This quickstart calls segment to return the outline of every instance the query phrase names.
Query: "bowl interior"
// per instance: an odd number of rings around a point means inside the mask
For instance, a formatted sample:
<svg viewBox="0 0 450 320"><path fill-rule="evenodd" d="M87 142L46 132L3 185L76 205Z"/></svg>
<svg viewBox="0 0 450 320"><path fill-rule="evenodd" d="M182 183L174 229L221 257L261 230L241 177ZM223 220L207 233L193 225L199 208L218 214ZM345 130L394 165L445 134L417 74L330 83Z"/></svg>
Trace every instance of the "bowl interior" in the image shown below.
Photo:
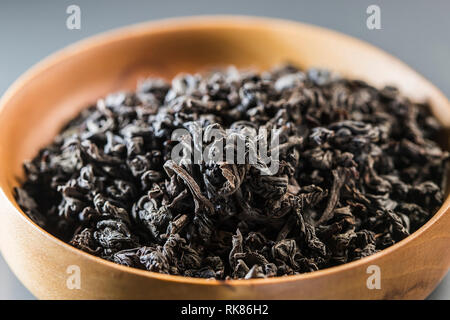
<svg viewBox="0 0 450 320"><path fill-rule="evenodd" d="M70 47L50 57L22 77L5 95L1 103L0 120L0 187L14 206L20 210L14 200L13 187L17 186L23 176L22 161L31 158L44 146L50 142L64 124L83 108L110 92L133 89L139 79L151 76L163 77L169 79L180 72L197 72L219 66L235 65L240 68L254 68L263 70L284 62L291 62L303 68L316 67L328 68L347 76L363 79L376 86L390 84L398 86L404 94L416 100L429 100L435 114L445 127L450 127L449 101L426 80L398 60L367 44L334 32L297 23L265 19L216 17L189 19L145 24L131 27L96 37Z"/></svg>

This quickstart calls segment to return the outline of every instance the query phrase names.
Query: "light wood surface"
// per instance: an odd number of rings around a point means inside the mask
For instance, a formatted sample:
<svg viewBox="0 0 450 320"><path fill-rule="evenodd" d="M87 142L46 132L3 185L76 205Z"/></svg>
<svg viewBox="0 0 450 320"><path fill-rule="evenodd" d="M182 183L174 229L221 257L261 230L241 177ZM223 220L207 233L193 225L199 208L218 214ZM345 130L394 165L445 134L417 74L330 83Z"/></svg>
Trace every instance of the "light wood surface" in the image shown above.
<svg viewBox="0 0 450 320"><path fill-rule="evenodd" d="M0 250L16 275L37 298L80 299L108 298L113 299L156 298L165 299L425 299L450 268L450 198L427 224L414 234L394 246L367 258L341 266L302 275L268 279L228 281L224 282L164 275L120 266L92 256L71 247L39 228L25 216L14 201L12 190L23 175L21 167L23 160L32 158L39 148L49 143L65 122L76 114L81 108L112 91L134 88L138 79L149 76L161 76L169 79L179 72L197 72L213 67L233 64L239 67L253 67L264 70L278 63L289 61L304 68L317 66L332 69L346 76L361 78L375 85L394 84L415 100L429 100L437 117L446 127L450 129L450 104L446 97L425 79L395 58L365 43L332 31L306 25L278 20L241 17L205 17L162 21L138 25L101 35L69 47L45 60L21 77L6 93L0 103ZM366 283L369 276L366 269L371 265L378 265L381 271L381 289L368 290ZM71 265L79 266L81 273L81 289L68 289L67 284L67 268Z"/></svg>

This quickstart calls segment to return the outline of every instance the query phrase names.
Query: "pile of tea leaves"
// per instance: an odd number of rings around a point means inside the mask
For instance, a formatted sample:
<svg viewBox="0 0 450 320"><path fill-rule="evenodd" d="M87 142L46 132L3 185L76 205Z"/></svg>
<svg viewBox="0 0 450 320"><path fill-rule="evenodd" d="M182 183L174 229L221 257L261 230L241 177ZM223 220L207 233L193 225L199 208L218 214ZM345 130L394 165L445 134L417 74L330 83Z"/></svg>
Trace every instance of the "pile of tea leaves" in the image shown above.
<svg viewBox="0 0 450 320"><path fill-rule="evenodd" d="M442 204L449 154L441 149L436 142L441 128L426 104L412 102L392 87L377 89L362 81L346 79L327 71L314 69L303 71L289 65L266 72L240 71L234 68L203 74L181 74L169 82L153 78L140 82L136 91L112 94L84 110L64 127L58 136L31 161L24 164L26 179L16 191L17 202L27 215L39 225L61 239L86 252L123 265L167 274L206 278L225 279L259 278L299 274L342 264L369 256L403 239L423 225ZM266 162L259 154L253 163L245 153L243 164L236 161L175 161L172 157L173 150L182 141L192 150L204 152L207 145L222 143L225 149L236 145L227 141L231 136L252 148L245 133L266 129L270 140L278 139L278 145L267 150L271 163ZM185 129L194 139L175 140L172 135L176 129ZM213 129L221 134L212 137L204 134Z"/></svg>

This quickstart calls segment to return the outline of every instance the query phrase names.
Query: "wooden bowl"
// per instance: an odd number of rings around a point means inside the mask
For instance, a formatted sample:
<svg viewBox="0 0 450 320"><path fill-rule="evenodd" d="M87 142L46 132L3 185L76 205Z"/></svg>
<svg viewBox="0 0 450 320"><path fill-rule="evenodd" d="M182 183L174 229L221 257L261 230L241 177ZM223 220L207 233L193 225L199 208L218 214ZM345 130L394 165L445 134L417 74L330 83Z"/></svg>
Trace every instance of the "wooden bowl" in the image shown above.
<svg viewBox="0 0 450 320"><path fill-rule="evenodd" d="M13 198L13 188L23 176L22 166L23 160L32 158L39 149L51 141L63 124L84 107L110 92L134 88L138 79L148 76L159 76L170 78L181 71L196 72L215 66L233 65L266 69L281 62L290 61L304 68L317 66L335 70L347 76L364 79L377 86L389 83L396 85L407 95L418 100L429 99L435 114L446 127L450 127L450 104L444 95L430 83L397 59L365 43L332 31L292 22L246 17L225 17L221 16L167 20L137 25L98 36L71 46L49 57L22 76L5 94L0 103L0 182L1 194L0 239L1 251L12 270L31 292L39 298L95 298L219 299L400 299L425 298L445 275L450 265L450 197L428 223L403 241L374 255L355 262L307 274L267 279L222 281L199 279L159 274L121 266L87 254L64 243L37 226L21 210ZM381 273L381 289L368 289L371 265L379 266ZM79 266L81 289L66 284L71 280L72 265Z"/></svg>

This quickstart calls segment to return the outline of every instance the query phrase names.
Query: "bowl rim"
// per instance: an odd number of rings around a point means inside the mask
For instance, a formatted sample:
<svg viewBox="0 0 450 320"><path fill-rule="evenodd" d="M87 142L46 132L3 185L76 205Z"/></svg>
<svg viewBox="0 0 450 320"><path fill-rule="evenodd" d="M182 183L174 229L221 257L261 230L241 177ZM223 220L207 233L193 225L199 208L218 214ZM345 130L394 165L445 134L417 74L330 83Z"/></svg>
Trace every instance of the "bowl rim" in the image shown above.
<svg viewBox="0 0 450 320"><path fill-rule="evenodd" d="M388 58L416 75L447 102L450 109L450 103L443 93L427 79L396 57L364 41L334 30L306 23L285 19L258 16L238 15L196 15L161 19L138 23L116 28L90 36L75 42L49 55L35 64L12 83L0 99L0 120L3 115L3 111L14 96L31 81L53 66L71 57L92 49L133 37L168 32L176 32L182 28L192 30L214 28L233 28L237 29L250 27L262 29L267 28L271 25L282 27L301 28L323 33L337 38L341 41L351 42ZM188 284L205 285L248 286L310 280L325 276L329 276L340 272L354 270L381 258L405 246L419 237L446 214L450 209L450 195L448 195L441 207L424 225L404 239L374 254L355 261L307 273L269 278L220 280L190 277L160 273L121 265L90 254L72 246L48 232L29 218L18 205L16 201L11 201L7 194L11 191L0 180L0 194L4 202L10 206L21 219L42 236L72 253L93 263L99 263L108 268L113 268L117 271L128 273L140 277L152 278L157 280Z"/></svg>

